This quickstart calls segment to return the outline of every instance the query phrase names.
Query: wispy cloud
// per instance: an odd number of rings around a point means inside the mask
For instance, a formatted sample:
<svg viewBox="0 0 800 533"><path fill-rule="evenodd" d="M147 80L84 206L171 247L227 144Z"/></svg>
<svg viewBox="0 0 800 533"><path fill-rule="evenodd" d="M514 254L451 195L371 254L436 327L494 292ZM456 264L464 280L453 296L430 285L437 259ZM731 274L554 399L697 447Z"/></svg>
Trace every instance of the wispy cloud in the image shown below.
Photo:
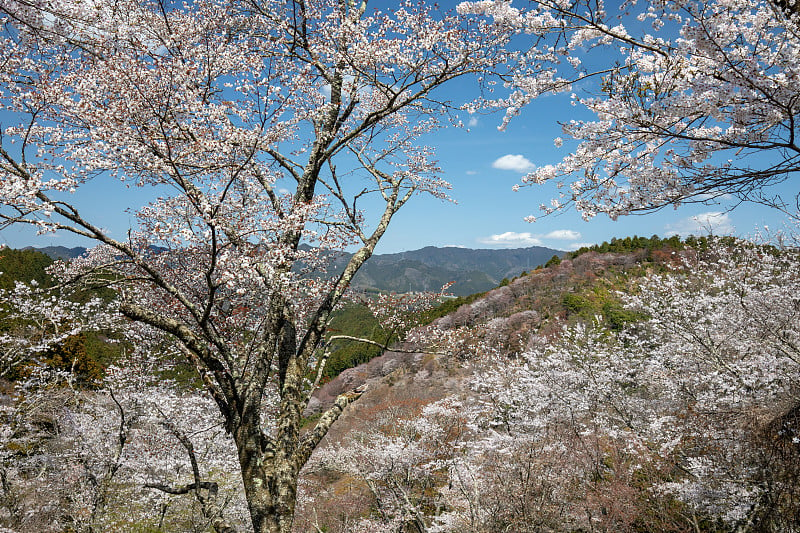
<svg viewBox="0 0 800 533"><path fill-rule="evenodd" d="M581 238L581 234L577 231L565 229L555 230L543 235L543 238L547 239L566 240L576 240Z"/></svg>
<svg viewBox="0 0 800 533"><path fill-rule="evenodd" d="M518 232L507 232L499 234L495 234L488 237L482 237L477 239L479 243L487 245L506 247L515 247L538 246L542 246L542 241L537 237L528 232L516 233Z"/></svg>
<svg viewBox="0 0 800 533"><path fill-rule="evenodd" d="M508 154L499 158L492 163L492 167L501 170L510 170L522 173L528 172L534 169L535 166L532 162L522 155L516 154Z"/></svg>
<svg viewBox="0 0 800 533"><path fill-rule="evenodd" d="M727 201L732 199L735 197L731 194L727 193L722 194L720 193L705 193L697 195L697 198L712 203L718 201Z"/></svg>
<svg viewBox="0 0 800 533"><path fill-rule="evenodd" d="M467 122L468 127L473 127L477 126L478 122L478 117L473 116L469 118L468 123Z"/></svg>
<svg viewBox="0 0 800 533"><path fill-rule="evenodd" d="M706 212L683 219L674 224L670 224L665 227L666 233L670 235L679 235L683 237L687 236L691 234L698 235L709 233L713 233L719 235L725 235L735 233L735 228L728 213L720 212Z"/></svg>
<svg viewBox="0 0 800 533"><path fill-rule="evenodd" d="M478 173L477 171L473 170L467 170L466 173L466 175L477 175Z"/></svg>

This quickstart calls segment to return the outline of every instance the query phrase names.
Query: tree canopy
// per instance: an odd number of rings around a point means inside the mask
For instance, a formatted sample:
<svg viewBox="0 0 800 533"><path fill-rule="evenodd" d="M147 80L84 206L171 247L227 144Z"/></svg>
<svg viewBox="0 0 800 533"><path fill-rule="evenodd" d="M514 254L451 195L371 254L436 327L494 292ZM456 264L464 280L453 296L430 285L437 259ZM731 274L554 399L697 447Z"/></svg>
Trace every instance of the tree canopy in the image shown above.
<svg viewBox="0 0 800 533"><path fill-rule="evenodd" d="M648 2L621 2L619 6L584 0L573 2L535 1L519 4L488 1L463 3L460 10L492 16L496 23L529 35L530 46L524 60L535 66L545 57L549 68L518 68L511 83L517 90L506 102L508 121L539 94L570 91L575 104L586 107L597 119L585 121L566 120L561 124L565 136L554 141L568 152L559 163L542 165L523 178L522 185L555 182L564 192L540 209L546 214L573 204L587 219L603 212L613 218L630 213L651 211L667 205L710 201L722 197L763 203L793 213L798 209L797 193L782 197L773 187L793 178L800 168L798 129L800 74L800 16L796 2L761 0L753 3L735 0Z"/></svg>
<svg viewBox="0 0 800 533"><path fill-rule="evenodd" d="M405 1L384 12L350 0L278 1L205 0L188 4L154 1L27 2L2 0L0 7L4 31L0 37L0 107L18 120L5 128L0 146L0 217L5 225L32 225L42 232L65 231L96 241L97 248L59 269L59 286L112 287L118 296L98 312L69 321L72 328L103 317L129 331L138 350L152 348L190 361L219 410L222 425L235 442L254 531L290 531L300 470L336 418L361 391L341 396L310 431L300 434L302 413L326 369L326 328L356 272L371 255L398 210L417 193L446 198L450 185L440 175L433 149L421 143L422 136L456 121L460 108L481 109L486 102L452 102L440 88L461 79L485 86L508 71L513 54L504 48L512 32L482 19L444 12L437 7ZM136 223L125 236L113 235L83 213L77 201L92 180L117 180L122 186L151 188L154 201L135 211ZM197 477L193 489L217 531L231 531L233 527L199 491L205 482ZM330 251L356 248L340 275L324 276Z"/></svg>

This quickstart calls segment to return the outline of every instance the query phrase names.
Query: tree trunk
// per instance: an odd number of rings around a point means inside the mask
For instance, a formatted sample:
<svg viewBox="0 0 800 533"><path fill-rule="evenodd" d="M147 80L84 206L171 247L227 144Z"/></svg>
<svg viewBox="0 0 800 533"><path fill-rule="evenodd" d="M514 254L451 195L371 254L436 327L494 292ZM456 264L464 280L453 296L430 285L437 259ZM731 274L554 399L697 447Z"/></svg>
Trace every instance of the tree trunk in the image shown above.
<svg viewBox="0 0 800 533"><path fill-rule="evenodd" d="M293 468L284 461L278 461L266 467L259 466L260 459L254 458L241 465L245 491L255 533L290 533L292 529L297 490L297 477Z"/></svg>
<svg viewBox="0 0 800 533"><path fill-rule="evenodd" d="M315 427L300 437L299 431L301 418L300 401L283 400L276 440L267 439L261 432L258 421L245 418L233 434L237 447L245 493L255 533L291 533L296 502L299 473L322 438L348 405L359 398L365 392L362 387L338 396L335 402L320 418Z"/></svg>

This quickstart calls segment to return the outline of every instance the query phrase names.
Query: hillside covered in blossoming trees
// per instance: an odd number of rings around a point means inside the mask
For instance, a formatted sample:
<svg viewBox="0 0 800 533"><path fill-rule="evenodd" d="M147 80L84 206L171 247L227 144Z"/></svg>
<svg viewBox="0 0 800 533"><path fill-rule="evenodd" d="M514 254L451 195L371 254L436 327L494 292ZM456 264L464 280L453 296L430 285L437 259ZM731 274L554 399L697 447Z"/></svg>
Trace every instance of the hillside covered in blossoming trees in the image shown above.
<svg viewBox="0 0 800 533"><path fill-rule="evenodd" d="M344 380L376 382L328 439L308 469L308 532L322 524L330 531L400 531L409 524L422 531L794 531L798 522L798 338L800 331L798 249L781 250L728 239L710 239L689 248L617 253L589 252L515 280L433 323L438 341L415 357L382 358L379 365L348 371Z"/></svg>

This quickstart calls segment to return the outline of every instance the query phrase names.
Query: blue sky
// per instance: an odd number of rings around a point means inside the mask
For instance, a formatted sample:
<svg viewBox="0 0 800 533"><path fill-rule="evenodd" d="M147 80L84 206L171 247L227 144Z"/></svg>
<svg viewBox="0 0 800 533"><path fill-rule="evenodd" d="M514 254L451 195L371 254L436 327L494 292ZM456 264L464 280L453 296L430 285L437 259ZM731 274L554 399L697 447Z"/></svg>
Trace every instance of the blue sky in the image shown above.
<svg viewBox="0 0 800 533"><path fill-rule="evenodd" d="M564 250L635 234L641 236L701 233L710 226L716 234L749 235L766 225L777 229L785 223L784 217L776 211L753 204L744 204L731 211L732 204L708 205L690 205L675 209L668 208L652 214L624 217L614 222L603 215L586 222L574 210L542 218L533 223L524 222L524 217L539 214L538 206L549 201L555 194L552 186L525 187L514 193L512 188L526 171L536 166L557 163L566 153L568 142L561 149L554 146L553 139L562 135L558 121L592 118L578 107L572 106L568 94L545 96L529 105L504 131L497 131L502 115L463 116L469 127L447 129L430 136L426 142L435 148L446 179L453 184L453 204L429 197L417 197L400 211L378 248L378 254L416 249L426 246L455 246L473 248L509 248L539 245ZM80 205L85 217L112 231L115 236L122 238L133 222L129 209L142 205L149 200L151 192L145 189L110 188L99 182L82 187ZM0 231L0 243L14 247L59 245L68 246L84 246L91 243L73 236L53 234L37 236L30 230L7 228ZM472 88L464 85L449 88L454 98ZM783 191L792 195L796 193L788 183Z"/></svg>
<svg viewBox="0 0 800 533"><path fill-rule="evenodd" d="M497 131L501 116L479 116L468 129L440 132L433 140L445 177L455 186L451 194L458 204L450 204L429 198L419 198L401 212L382 243L379 252L390 252L418 248L426 245L483 248L521 247L538 245L567 250L617 237L702 233L710 226L715 234L750 235L765 225L776 229L784 224L784 217L777 211L753 204L744 204L731 211L733 203L714 205L686 205L677 209L669 208L646 215L633 215L613 221L603 214L585 222L575 210L539 218L531 224L523 219L528 215L540 215L538 205L548 202L556 194L553 186L527 186L514 193L512 188L530 167L556 163L566 154L567 144L557 149L552 141L562 133L558 122L590 117L569 103L569 95L545 96L534 102L503 131Z"/></svg>

